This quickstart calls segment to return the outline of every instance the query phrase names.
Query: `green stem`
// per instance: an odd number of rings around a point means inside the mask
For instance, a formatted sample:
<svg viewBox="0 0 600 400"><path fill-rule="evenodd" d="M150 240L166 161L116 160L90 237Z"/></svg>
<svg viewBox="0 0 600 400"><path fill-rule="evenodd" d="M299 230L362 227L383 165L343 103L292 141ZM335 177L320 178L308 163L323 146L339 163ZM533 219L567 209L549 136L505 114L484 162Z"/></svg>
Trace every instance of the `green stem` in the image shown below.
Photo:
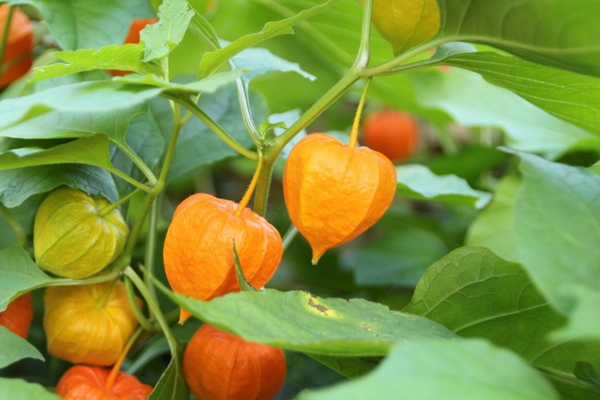
<svg viewBox="0 0 600 400"><path fill-rule="evenodd" d="M125 155L131 159L134 163L141 171L148 180L149 186L154 186L157 181L156 177L147 165L142 161L140 157L127 146L121 145L118 143L113 142Z"/></svg>
<svg viewBox="0 0 600 400"><path fill-rule="evenodd" d="M366 97L370 84L372 78L369 77L366 83L360 100L357 109L353 123L352 130L350 136L348 147L352 149L356 148L358 141L358 137L360 122L361 115L363 110Z"/></svg>
<svg viewBox="0 0 600 400"><path fill-rule="evenodd" d="M25 231L23 227L14 217L7 207L2 203L0 203L0 213L5 219L8 223L15 235L17 242L19 246L25 249L27 245L27 237Z"/></svg>
<svg viewBox="0 0 600 400"><path fill-rule="evenodd" d="M35 289L46 286L68 286L85 285L99 283L104 282L118 278L121 274L121 271L114 271L112 272L95 276L90 278L82 279L74 279L62 278L52 279L51 283L47 284L37 287L33 287L30 289Z"/></svg>
<svg viewBox="0 0 600 400"><path fill-rule="evenodd" d="M193 102L191 100L182 98L168 93L163 93L162 96L180 104L190 111L196 116L229 146L240 154L250 159L255 160L259 159L257 153L250 151L238 142L232 137L209 116Z"/></svg>
<svg viewBox="0 0 600 400"><path fill-rule="evenodd" d="M146 267L145 282L151 295L156 299L156 293L155 288L149 276L154 273L155 261L155 257L154 257L157 245L157 228L159 209L159 203L160 195L154 201L151 208L149 224L149 231L147 239L144 258ZM153 316L151 312L150 317Z"/></svg>
<svg viewBox="0 0 600 400"><path fill-rule="evenodd" d="M285 251L289 245L293 240L296 236L298 232L298 230L292 223L284 235L282 240L283 242L283 250Z"/></svg>
<svg viewBox="0 0 600 400"><path fill-rule="evenodd" d="M361 72L363 76L367 76L384 75L389 72L396 72L392 69L420 54L447 42L448 42L448 38L447 38L426 42L413 48L406 52L401 54L394 58L377 66L365 69Z"/></svg>
<svg viewBox="0 0 600 400"><path fill-rule="evenodd" d="M113 168L109 170L109 171L122 179L127 182L131 184L137 188L149 193L153 190L149 187L139 182L132 178L128 175L116 168Z"/></svg>
<svg viewBox="0 0 600 400"><path fill-rule="evenodd" d="M125 276L134 284L146 302L149 308L155 316L156 319L167 340L172 355L177 354L177 343L163 314L158 304L150 294L147 287L132 268L128 266L124 271Z"/></svg>
<svg viewBox="0 0 600 400"><path fill-rule="evenodd" d="M13 15L15 7L13 5L9 5L8 13L6 17L4 29L2 33L2 40L0 44L0 65L4 64L3 63L4 57L8 43L9 33Z"/></svg>
<svg viewBox="0 0 600 400"><path fill-rule="evenodd" d="M140 191L140 189L136 189L131 192L117 201L113 203L111 203L101 209L98 213L100 217L102 217L106 215L126 202L136 194Z"/></svg>
<svg viewBox="0 0 600 400"><path fill-rule="evenodd" d="M129 278L125 278L126 292L134 314L138 322L143 329L147 331L154 331L156 330L150 321L146 318L141 310L138 306L133 286L131 281Z"/></svg>
<svg viewBox="0 0 600 400"><path fill-rule="evenodd" d="M277 157L271 157L270 159L266 159L263 157L261 161L261 167L256 186L254 196L254 203L253 208L254 212L261 216L265 216L267 205L272 173Z"/></svg>
<svg viewBox="0 0 600 400"><path fill-rule="evenodd" d="M95 305L98 307L103 308L108 300L112 291L118 280L118 276L112 281L110 283L100 297L95 301Z"/></svg>
<svg viewBox="0 0 600 400"><path fill-rule="evenodd" d="M242 118L247 129L256 146L259 147L262 140L261 136L254 122L251 111L249 96L247 88L244 84L244 82L241 77L236 79L236 83ZM232 60L230 64L232 68L236 67Z"/></svg>

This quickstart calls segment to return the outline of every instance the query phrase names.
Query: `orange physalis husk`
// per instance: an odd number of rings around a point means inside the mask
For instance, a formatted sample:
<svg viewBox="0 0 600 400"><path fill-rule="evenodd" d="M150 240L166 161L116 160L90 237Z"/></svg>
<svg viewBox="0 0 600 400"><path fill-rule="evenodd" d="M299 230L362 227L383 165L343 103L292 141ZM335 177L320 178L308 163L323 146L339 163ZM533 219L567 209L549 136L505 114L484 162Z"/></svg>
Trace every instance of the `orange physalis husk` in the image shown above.
<svg viewBox="0 0 600 400"><path fill-rule="evenodd" d="M248 341L204 323L191 339L184 353L183 362L183 371L186 382L192 391L199 399L208 400L270 400L275 396L283 385L286 374L286 362L284 352L279 348Z"/></svg>
<svg viewBox="0 0 600 400"><path fill-rule="evenodd" d="M284 170L283 184L285 203L292 222L311 245L313 253L312 263L316 264L325 251L354 239L378 221L392 203L396 190L396 172L393 163L382 154L365 147L351 148L347 147L339 140L323 133L309 134L295 145L290 154Z"/></svg>
<svg viewBox="0 0 600 400"><path fill-rule="evenodd" d="M266 284L276 271L282 256L282 240L277 230L265 219L246 207L238 217L235 213L238 205L233 201L220 199L206 193L198 193L184 200L176 209L164 242L163 255L166 276L174 292L202 300L209 300L228 293L240 291L234 268L233 247L234 241L246 280L255 288L260 288ZM182 308L180 314L180 324L188 319L191 314Z"/></svg>
<svg viewBox="0 0 600 400"><path fill-rule="evenodd" d="M26 339L30 325L34 315L31 292L28 292L18 297L8 304L7 308L4 311L0 312L0 324L21 337Z"/></svg>

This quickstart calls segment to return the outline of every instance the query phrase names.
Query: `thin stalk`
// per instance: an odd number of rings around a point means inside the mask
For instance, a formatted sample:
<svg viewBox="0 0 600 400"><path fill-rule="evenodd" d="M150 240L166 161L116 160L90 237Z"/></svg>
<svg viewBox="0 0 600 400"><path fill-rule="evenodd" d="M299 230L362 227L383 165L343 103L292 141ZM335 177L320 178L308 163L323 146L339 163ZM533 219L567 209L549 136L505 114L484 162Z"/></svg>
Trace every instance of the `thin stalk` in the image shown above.
<svg viewBox="0 0 600 400"><path fill-rule="evenodd" d="M76 279L60 278L54 279L48 284L43 286L66 286L85 285L99 283L104 282L118 278L122 273L119 271L114 271L112 272L95 276L90 278L82 279ZM40 287L33 287L30 289L36 289Z"/></svg>
<svg viewBox="0 0 600 400"><path fill-rule="evenodd" d="M262 165L256 186L254 198L254 205L253 209L259 216L264 216L266 212L268 197L270 189L271 178L274 166L277 159L276 157L272 157L269 159L263 157L261 164Z"/></svg>
<svg viewBox="0 0 600 400"><path fill-rule="evenodd" d="M2 65L8 44L9 33L15 8L14 5L9 5L8 13L6 17L4 29L2 33L2 40L0 44L0 65Z"/></svg>
<svg viewBox="0 0 600 400"><path fill-rule="evenodd" d="M136 194L140 191L140 189L136 189L131 192L125 196L124 196L117 201L113 203L111 203L101 209L98 214L101 218L102 217L106 215L126 202Z"/></svg>
<svg viewBox="0 0 600 400"><path fill-rule="evenodd" d="M366 81L361 98L359 102L353 123L349 141L348 148L355 149L358 142L358 137L360 122L361 115L363 110L366 97L370 84L372 78L370 76Z"/></svg>
<svg viewBox="0 0 600 400"><path fill-rule="evenodd" d="M118 277L114 278L116 279L113 279L98 299L96 299L95 304L98 307L103 308L108 300L112 292L114 287L118 281Z"/></svg>
<svg viewBox="0 0 600 400"><path fill-rule="evenodd" d="M259 158L256 170L250 183L249 186L234 212L234 217L240 217L245 209L248 205L253 193L257 183L260 172L262 168L263 162L261 153L259 153Z"/></svg>
<svg viewBox="0 0 600 400"><path fill-rule="evenodd" d="M155 199L150 210L149 231L146 243L146 245L144 258L146 267L145 282L152 296L156 299L156 291L149 276L154 274L155 261L155 257L154 257L157 244L157 230L159 207L159 202L160 196ZM153 317L152 312L149 317Z"/></svg>
<svg viewBox="0 0 600 400"><path fill-rule="evenodd" d="M398 66L404 62L424 52L436 47L449 41L449 38L446 38L424 43L415 47L408 51L399 55L391 60L370 68L364 69L362 72L362 76L368 76L383 75L387 72Z"/></svg>
<svg viewBox="0 0 600 400"><path fill-rule="evenodd" d="M354 63L352 69L355 70L361 70L365 69L368 65L370 57L370 41L371 23L373 7L373 0L367 0L364 5L363 17L361 29L361 38L357 55Z"/></svg>
<svg viewBox="0 0 600 400"><path fill-rule="evenodd" d="M133 345L143 331L141 327L135 331L129 339L118 358L109 374L105 383L105 387L106 391L110 391L121 368L122 364L130 350Z"/></svg>
<svg viewBox="0 0 600 400"><path fill-rule="evenodd" d="M126 290L127 296L133 312L138 322L143 329L151 332L155 330L155 328L150 321L146 318L141 310L138 306L135 294L134 289L130 280L127 277L125 280Z"/></svg>
<svg viewBox="0 0 600 400"><path fill-rule="evenodd" d="M112 173L139 189L140 189L146 192L151 192L152 190L151 188L143 184L132 178L128 175L116 168L113 168L109 171Z"/></svg>
<svg viewBox="0 0 600 400"><path fill-rule="evenodd" d="M285 251L289 245L293 240L296 236L298 232L298 230L292 223L284 235L282 239L283 245L283 250Z"/></svg>
<svg viewBox="0 0 600 400"><path fill-rule="evenodd" d="M155 316L156 319L168 342L170 350L173 355L177 354L177 343L163 314L157 302L150 294L147 287L132 268L128 266L124 271L125 276L131 280L138 290Z"/></svg>
<svg viewBox="0 0 600 400"><path fill-rule="evenodd" d="M209 116L194 103L190 100L181 98L177 96L174 96L168 93L163 93L162 96L180 104L190 111L196 116L229 146L240 154L250 159L255 160L259 159L257 153L250 151L238 142L232 137Z"/></svg>
<svg viewBox="0 0 600 400"><path fill-rule="evenodd" d="M18 220L16 220L12 214L6 206L2 203L0 203L0 212L7 222L11 228L15 235L17 242L19 246L25 249L27 246L27 237L25 231L23 227Z"/></svg>
<svg viewBox="0 0 600 400"><path fill-rule="evenodd" d="M242 118L247 130L248 131L256 146L259 147L262 139L260 134L253 119L251 111L248 91L241 77L236 79L236 84L237 88L240 107ZM235 64L230 59L230 66L235 69Z"/></svg>
<svg viewBox="0 0 600 400"><path fill-rule="evenodd" d="M124 146L113 142L127 157L131 159L144 175L148 179L148 183L152 186L156 185L157 178L147 165L142 161L140 157L127 146Z"/></svg>

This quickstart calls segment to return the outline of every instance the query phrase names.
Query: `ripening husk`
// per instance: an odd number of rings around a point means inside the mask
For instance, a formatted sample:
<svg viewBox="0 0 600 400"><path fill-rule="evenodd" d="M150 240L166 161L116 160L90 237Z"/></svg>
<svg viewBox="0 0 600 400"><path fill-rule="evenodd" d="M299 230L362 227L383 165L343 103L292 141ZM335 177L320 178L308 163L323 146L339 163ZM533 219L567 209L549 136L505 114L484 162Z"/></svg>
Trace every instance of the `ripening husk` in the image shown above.
<svg viewBox="0 0 600 400"><path fill-rule="evenodd" d="M116 258L122 251L129 233L129 229L118 209L114 209L102 216L101 210L110 204L105 198L93 199L82 191L70 188L62 188L52 192L39 206L34 223L34 250L36 262L40 268L51 272L59 276L76 279L88 277L100 271Z"/></svg>
<svg viewBox="0 0 600 400"><path fill-rule="evenodd" d="M250 342L204 323L191 339L184 353L183 360L183 371L186 382L198 399L207 400L270 400L275 396L283 385L286 374L286 362L284 352L279 348L263 344Z"/></svg>
<svg viewBox="0 0 600 400"><path fill-rule="evenodd" d="M348 148L340 141L326 134L316 133L307 136L294 146L286 163L283 180L285 203L292 222L303 236L309 241L313 251L313 265L329 249L352 240L369 228L382 216L392 203L396 190L396 171L391 161L382 154L365 147Z"/></svg>
<svg viewBox="0 0 600 400"><path fill-rule="evenodd" d="M86 285L47 287L44 297L45 311L43 325L47 340L47 347L50 354L76 364L81 363L102 366L109 366L115 363L128 340L135 330L138 323L127 296L125 285L121 281L117 281L109 292L107 297L103 297L112 283L108 282Z"/></svg>
<svg viewBox="0 0 600 400"><path fill-rule="evenodd" d="M240 216L234 216L237 206L235 202L218 198L204 193L198 193L184 200L176 209L164 242L163 255L166 276L174 292L203 300L209 300L222 295L240 290L235 273L233 253L234 240L245 278L255 288L262 288L274 274L282 257L282 240L277 230L265 219L246 207ZM185 309L181 309L180 322L184 322L191 315Z"/></svg>
<svg viewBox="0 0 600 400"><path fill-rule="evenodd" d="M76 365L67 370L58 381L55 392L64 400L98 400L102 399L127 400L146 400L153 389L150 385L143 384L134 376L121 372L117 374L113 384L110 388L104 387L112 370L94 366Z"/></svg>
<svg viewBox="0 0 600 400"><path fill-rule="evenodd" d="M27 338L30 325L34 316L31 292L28 292L18 297L8 304L7 308L4 311L0 312L0 325L5 327L17 335L21 336L23 338Z"/></svg>

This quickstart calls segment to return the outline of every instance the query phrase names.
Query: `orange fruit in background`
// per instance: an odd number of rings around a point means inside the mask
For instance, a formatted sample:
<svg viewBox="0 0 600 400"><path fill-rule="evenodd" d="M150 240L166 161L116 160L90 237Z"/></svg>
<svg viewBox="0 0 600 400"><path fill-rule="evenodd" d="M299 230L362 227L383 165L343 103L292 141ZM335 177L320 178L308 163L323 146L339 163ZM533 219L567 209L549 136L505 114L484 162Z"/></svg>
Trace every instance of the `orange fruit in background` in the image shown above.
<svg viewBox="0 0 600 400"><path fill-rule="evenodd" d="M339 140L323 133L307 135L293 147L285 166L283 178L284 199L290 218L295 226L311 245L313 254L312 263L316 263L326 250L350 241L371 227L386 211L392 203L396 190L396 174L395 167L389 159L380 153L365 147L351 148L347 147Z"/></svg>
<svg viewBox="0 0 600 400"><path fill-rule="evenodd" d="M283 350L279 348L258 343L250 342L204 323L194 335L185 350L183 358L183 371L186 382L195 396L203 400L268 400L273 398L283 386L286 374L286 362Z"/></svg>
<svg viewBox="0 0 600 400"><path fill-rule="evenodd" d="M103 366L108 366L115 363L130 337L136 329L138 323L128 299L124 282L117 281L111 289L112 282L105 282L88 285L64 286L47 287L44 298L45 312L43 320L43 325L47 340L47 347L50 354L73 363L82 363Z"/></svg>
<svg viewBox="0 0 600 400"><path fill-rule="evenodd" d="M136 44L140 42L140 31L147 25L156 23L160 19L156 18L143 18L141 19L136 19L131 22L130 28L126 37L123 44ZM111 70L110 72L112 76L124 76L132 72L130 71Z"/></svg>
<svg viewBox="0 0 600 400"><path fill-rule="evenodd" d="M222 295L240 290L234 269L233 246L234 241L245 278L256 288L260 288L266 284L276 271L282 256L282 240L277 230L265 219L246 207L239 217L234 214L238 205L233 201L220 199L205 193L199 193L185 199L176 209L166 235L163 250L164 265L167 278L174 292L202 300L209 300ZM183 322L191 315L182 308L179 322Z"/></svg>
<svg viewBox="0 0 600 400"><path fill-rule="evenodd" d="M1 64L4 65L10 64L9 68L0 73L0 87L4 87L26 74L32 66L33 62L33 57L30 53L35 47L33 25L28 16L18 8L14 8L10 27L8 33L8 38L5 53ZM0 41L2 41L9 9L9 5L0 5Z"/></svg>
<svg viewBox="0 0 600 400"><path fill-rule="evenodd" d="M70 188L60 188L48 195L40 205L35 216L33 236L35 259L38 266L59 276L77 279L87 277L100 271L117 258L123 249L129 233L129 229L118 208L104 213L103 208L110 206L108 200L101 198L94 199L81 190Z"/></svg>
<svg viewBox="0 0 600 400"><path fill-rule="evenodd" d="M28 333L30 325L34 315L31 292L27 292L10 302L5 310L0 313L0 325L5 327L14 333L25 339Z"/></svg>
<svg viewBox="0 0 600 400"><path fill-rule="evenodd" d="M65 400L146 400L153 389L150 385L143 384L135 377L122 372L118 373L111 387L107 389L105 386L111 370L93 366L76 365L67 370L62 376L56 386L55 393Z"/></svg>
<svg viewBox="0 0 600 400"><path fill-rule="evenodd" d="M415 153L419 138L419 128L418 121L410 114L393 110L382 110L367 116L363 124L362 129L361 143L373 150L377 151L383 154L393 161L399 161L407 159Z"/></svg>

